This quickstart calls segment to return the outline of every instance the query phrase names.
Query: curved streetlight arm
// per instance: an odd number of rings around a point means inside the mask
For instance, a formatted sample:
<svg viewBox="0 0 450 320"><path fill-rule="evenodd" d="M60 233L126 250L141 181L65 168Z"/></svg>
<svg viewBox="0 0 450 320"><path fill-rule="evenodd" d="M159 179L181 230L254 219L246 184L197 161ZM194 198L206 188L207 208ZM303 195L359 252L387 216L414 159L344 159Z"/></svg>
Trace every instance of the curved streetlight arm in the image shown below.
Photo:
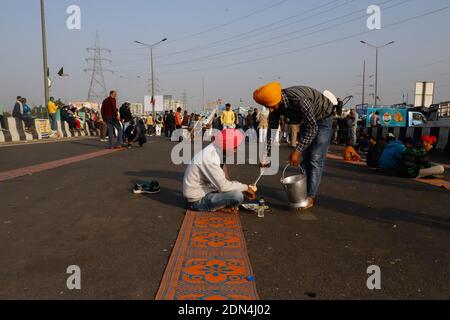
<svg viewBox="0 0 450 320"><path fill-rule="evenodd" d="M139 41L135 41L135 43L142 45L146 47L150 48L150 49L155 47L163 42L167 41L167 38L165 38L160 41L156 43L151 45L149 44L144 43Z"/></svg>
<svg viewBox="0 0 450 320"><path fill-rule="evenodd" d="M381 49L395 43L395 41L392 41L381 46L376 46L366 42L367 41L360 41L361 43L366 45L376 50L376 64L375 83L375 92L374 96L375 102L375 106L379 105L378 104L379 97L378 96L378 67L379 53L379 49Z"/></svg>
<svg viewBox="0 0 450 320"><path fill-rule="evenodd" d="M150 49L150 54L151 62L150 60L151 70L151 84L152 102L153 116L156 117L155 104L155 99L154 101L155 95L155 83L154 72L153 53L153 49L160 44L168 40L169 39L165 38L160 41L152 45L151 45L135 40L135 43L142 45Z"/></svg>
<svg viewBox="0 0 450 320"><path fill-rule="evenodd" d="M396 42L394 41L392 41L381 46L377 46L366 42L367 41L360 41L361 43L366 45L372 48L376 49L380 49L393 44Z"/></svg>

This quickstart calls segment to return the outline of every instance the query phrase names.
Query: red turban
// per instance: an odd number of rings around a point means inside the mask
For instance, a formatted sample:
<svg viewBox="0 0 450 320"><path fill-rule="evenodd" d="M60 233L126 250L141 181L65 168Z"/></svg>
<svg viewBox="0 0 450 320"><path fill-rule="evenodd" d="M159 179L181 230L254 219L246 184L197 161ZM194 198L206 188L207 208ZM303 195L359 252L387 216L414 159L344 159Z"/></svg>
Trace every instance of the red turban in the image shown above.
<svg viewBox="0 0 450 320"><path fill-rule="evenodd" d="M436 137L432 136L423 136L422 139L422 141L427 143L431 145L435 145L438 141Z"/></svg>

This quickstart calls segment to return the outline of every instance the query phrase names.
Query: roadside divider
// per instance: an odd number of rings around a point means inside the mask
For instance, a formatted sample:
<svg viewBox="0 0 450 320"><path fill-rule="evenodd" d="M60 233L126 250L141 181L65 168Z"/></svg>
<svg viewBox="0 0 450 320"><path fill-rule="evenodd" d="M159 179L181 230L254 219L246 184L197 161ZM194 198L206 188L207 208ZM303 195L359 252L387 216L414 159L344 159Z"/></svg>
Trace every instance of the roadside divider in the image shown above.
<svg viewBox="0 0 450 320"><path fill-rule="evenodd" d="M15 142L35 141L49 139L51 134L51 128L49 119L33 119L33 127L31 132L26 132L23 121L12 117L9 117L4 119L3 125L0 131L0 144L4 143ZM82 130L77 130L71 131L68 123L64 121L57 121L57 131L61 138L86 137L95 136L100 136L100 132L98 129L92 130L89 129L87 123Z"/></svg>
<svg viewBox="0 0 450 320"><path fill-rule="evenodd" d="M16 142L21 141L25 140L25 137L23 137L23 140L19 133L19 131L17 127L17 123L15 118L7 118L7 128L5 128L9 131L11 138L11 142Z"/></svg>
<svg viewBox="0 0 450 320"><path fill-rule="evenodd" d="M362 128L362 132L371 136L376 139L380 139L387 136L390 133L394 134L396 138L400 140L404 140L407 138L414 138L418 139L425 135L430 135L434 136L438 138L438 144L436 145L436 149L444 152L450 153L450 127L421 127L399 128L389 128L385 127L381 128L366 128Z"/></svg>

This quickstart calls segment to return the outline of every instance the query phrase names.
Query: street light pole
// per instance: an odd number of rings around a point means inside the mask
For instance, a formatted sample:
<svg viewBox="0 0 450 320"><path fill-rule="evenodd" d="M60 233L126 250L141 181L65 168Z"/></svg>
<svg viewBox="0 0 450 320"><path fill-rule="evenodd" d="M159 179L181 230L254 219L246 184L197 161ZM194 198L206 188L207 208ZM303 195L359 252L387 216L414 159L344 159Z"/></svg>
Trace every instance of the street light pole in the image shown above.
<svg viewBox="0 0 450 320"><path fill-rule="evenodd" d="M40 0L41 10L41 17L42 39L43 58L44 78L44 91L45 101L44 106L45 108L49 100L49 94L48 73L48 67L47 54L46 33L45 12L45 7L44 0Z"/></svg>
<svg viewBox="0 0 450 320"><path fill-rule="evenodd" d="M364 107L365 103L365 95L366 79L366 62L364 59L363 68L363 80L362 97L362 104Z"/></svg>
<svg viewBox="0 0 450 320"><path fill-rule="evenodd" d="M205 97L205 81L203 76L202 79L202 102L203 112L206 112Z"/></svg>
<svg viewBox="0 0 450 320"><path fill-rule="evenodd" d="M378 104L378 70L379 51L379 50L378 46L376 49L376 65L375 82L375 106L379 105Z"/></svg>
<svg viewBox="0 0 450 320"><path fill-rule="evenodd" d="M155 103L155 95L154 76L154 71L153 52L153 47L150 48L151 60L151 81L152 97L151 101L152 105L152 110L154 119L156 118Z"/></svg>
<svg viewBox="0 0 450 320"><path fill-rule="evenodd" d="M379 105L378 104L379 97L378 94L378 76L379 56L379 49L381 49L385 47L395 43L395 41L392 41L388 43L381 46L377 46L370 44L365 41L360 41L361 43L366 45L376 50L376 65L375 84L375 94L374 98L375 102L375 106Z"/></svg>
<svg viewBox="0 0 450 320"><path fill-rule="evenodd" d="M150 49L151 69L151 77L152 87L151 85L152 93L152 97L151 101L152 105L152 109L153 117L156 118L155 101L155 88L154 84L155 80L154 75L154 67L153 52L153 48L154 48L163 42L167 41L167 38L165 38L160 41L152 45L147 44L139 41L135 41L135 43L142 45Z"/></svg>

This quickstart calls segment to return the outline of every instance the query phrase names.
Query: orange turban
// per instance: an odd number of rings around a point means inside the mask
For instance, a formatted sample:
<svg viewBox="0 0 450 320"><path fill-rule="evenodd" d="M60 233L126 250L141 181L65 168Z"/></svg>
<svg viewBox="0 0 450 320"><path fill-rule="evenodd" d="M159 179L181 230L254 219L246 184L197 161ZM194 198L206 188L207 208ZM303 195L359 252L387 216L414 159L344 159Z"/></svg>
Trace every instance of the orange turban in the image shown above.
<svg viewBox="0 0 450 320"><path fill-rule="evenodd" d="M282 88L280 82L274 82L266 85L258 89L254 93L254 100L259 104L269 108L272 108L278 105L282 100Z"/></svg>

